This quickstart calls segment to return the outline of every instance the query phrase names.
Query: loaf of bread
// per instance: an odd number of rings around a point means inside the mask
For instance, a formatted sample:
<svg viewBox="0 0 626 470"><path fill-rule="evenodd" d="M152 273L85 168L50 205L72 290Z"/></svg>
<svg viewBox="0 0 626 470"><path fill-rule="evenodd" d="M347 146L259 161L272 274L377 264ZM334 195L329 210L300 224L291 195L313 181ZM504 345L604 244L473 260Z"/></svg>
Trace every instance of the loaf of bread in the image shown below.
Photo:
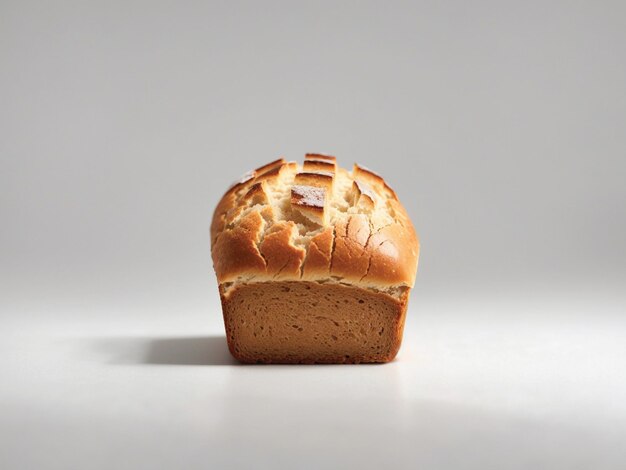
<svg viewBox="0 0 626 470"><path fill-rule="evenodd" d="M218 282L229 349L235 358L244 363L341 363L388 362L396 356L401 343L410 290L414 284L419 252L419 241L409 217L391 187L377 173L355 164L351 172L337 166L335 157L319 154L307 154L302 165L279 159L246 174L226 192L218 204L212 220L211 235L212 258Z"/></svg>

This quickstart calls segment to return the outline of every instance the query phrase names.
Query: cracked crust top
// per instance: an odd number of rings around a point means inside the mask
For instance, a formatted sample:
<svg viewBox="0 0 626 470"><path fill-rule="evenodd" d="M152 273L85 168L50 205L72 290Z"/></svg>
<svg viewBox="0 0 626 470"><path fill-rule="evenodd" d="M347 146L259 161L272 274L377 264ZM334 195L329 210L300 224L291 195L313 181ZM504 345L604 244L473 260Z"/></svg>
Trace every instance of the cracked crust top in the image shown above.
<svg viewBox="0 0 626 470"><path fill-rule="evenodd" d="M240 283L259 282L275 280L302 280L322 282L340 282L378 290L393 291L397 288L413 287L419 254L419 242L411 221L395 193L378 174L356 164L351 172L337 166L335 157L319 154L306 154L303 165L279 159L249 172L229 188L218 204L211 225L212 257L218 280L225 292Z"/></svg>

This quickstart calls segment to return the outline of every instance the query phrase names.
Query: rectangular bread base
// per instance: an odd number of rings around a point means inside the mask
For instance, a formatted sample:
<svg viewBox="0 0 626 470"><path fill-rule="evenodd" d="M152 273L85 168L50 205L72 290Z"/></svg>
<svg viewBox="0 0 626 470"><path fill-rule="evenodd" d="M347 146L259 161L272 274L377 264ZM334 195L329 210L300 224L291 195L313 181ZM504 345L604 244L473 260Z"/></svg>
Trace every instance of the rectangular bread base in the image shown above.
<svg viewBox="0 0 626 470"><path fill-rule="evenodd" d="M246 363L379 363L391 361L396 355L401 344L409 293L409 288L405 289L400 298L357 287L338 284L297 281L251 283L239 286L225 296L221 285L220 290L228 344L231 354L240 361Z"/></svg>

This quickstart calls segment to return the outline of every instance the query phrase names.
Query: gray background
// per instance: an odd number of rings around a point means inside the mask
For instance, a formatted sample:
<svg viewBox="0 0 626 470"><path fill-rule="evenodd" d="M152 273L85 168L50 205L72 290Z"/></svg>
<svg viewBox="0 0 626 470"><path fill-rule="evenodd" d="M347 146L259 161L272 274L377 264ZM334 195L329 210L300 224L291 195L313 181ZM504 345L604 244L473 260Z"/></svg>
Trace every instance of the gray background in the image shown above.
<svg viewBox="0 0 626 470"><path fill-rule="evenodd" d="M450 321L476 321L494 298L504 299L488 318L515 324L529 312L518 306L533 300L532 312L566 325L573 313L584 322L605 313L623 327L626 262L626 4L622 2L14 2L0 1L0 316L7 338L3 382L15 383L3 402L26 433L55 434L66 422L50 416L52 431L35 418L56 409L77 410L74 401L60 398L34 412L24 388L54 389L42 369L57 377L60 364L43 363L33 377L18 379L15 372L41 360L23 337L33 331L90 334L97 330L143 334L156 324L167 328L212 324L219 335L220 315L210 260L208 229L212 210L227 185L245 171L281 156L299 161L308 150L334 153L344 167L357 161L382 173L406 206L421 237L422 253L411 313L427 319L448 307ZM0 453L14 466L29 453L18 452L26 442L6 427L14 445ZM149 439L135 464L161 444ZM113 457L113 447L99 450L100 464ZM602 386L615 390L611 371ZM77 417L69 428L84 436ZM102 403L83 404L87 414ZM563 455L556 453L550 463L558 464ZM563 366L552 364L545 377ZM555 382L548 387L567 395ZM105 380L94 388L114 387ZM599 431L598 442L611 441ZM583 448L580 457L596 454ZM599 394L585 404L594 407ZM26 349L15 354L14 343Z"/></svg>

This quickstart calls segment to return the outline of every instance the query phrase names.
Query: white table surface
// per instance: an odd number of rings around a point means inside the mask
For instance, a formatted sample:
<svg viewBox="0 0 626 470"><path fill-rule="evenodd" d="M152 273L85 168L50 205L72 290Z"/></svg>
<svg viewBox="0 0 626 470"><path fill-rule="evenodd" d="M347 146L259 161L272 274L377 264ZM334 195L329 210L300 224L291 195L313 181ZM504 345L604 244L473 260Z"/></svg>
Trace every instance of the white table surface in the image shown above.
<svg viewBox="0 0 626 470"><path fill-rule="evenodd" d="M623 295L600 293L528 294L524 296L496 295L488 301L472 295L449 300L442 296L412 299L403 346L397 360L387 365L329 366L247 366L236 364L227 353L218 305L208 307L202 302L131 301L114 306L79 300L51 303L5 302L0 345L0 469L144 468L436 468L507 469L511 468L626 469L626 303Z"/></svg>

